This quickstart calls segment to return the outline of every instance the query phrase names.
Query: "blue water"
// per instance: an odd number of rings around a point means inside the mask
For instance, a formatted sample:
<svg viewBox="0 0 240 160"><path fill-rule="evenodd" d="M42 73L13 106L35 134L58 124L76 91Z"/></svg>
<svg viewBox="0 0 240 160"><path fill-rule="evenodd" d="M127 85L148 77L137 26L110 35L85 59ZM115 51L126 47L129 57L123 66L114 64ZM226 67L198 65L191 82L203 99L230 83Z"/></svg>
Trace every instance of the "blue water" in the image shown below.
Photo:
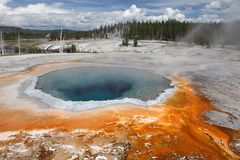
<svg viewBox="0 0 240 160"><path fill-rule="evenodd" d="M164 90L169 88L170 81L167 79L155 74L139 70L133 69L116 68L106 67L80 67L78 68L70 69L51 72L40 77L39 78L37 83L36 88L41 90L46 93L58 98L68 101L95 101L110 100L126 98L136 98L144 101L156 99Z"/></svg>

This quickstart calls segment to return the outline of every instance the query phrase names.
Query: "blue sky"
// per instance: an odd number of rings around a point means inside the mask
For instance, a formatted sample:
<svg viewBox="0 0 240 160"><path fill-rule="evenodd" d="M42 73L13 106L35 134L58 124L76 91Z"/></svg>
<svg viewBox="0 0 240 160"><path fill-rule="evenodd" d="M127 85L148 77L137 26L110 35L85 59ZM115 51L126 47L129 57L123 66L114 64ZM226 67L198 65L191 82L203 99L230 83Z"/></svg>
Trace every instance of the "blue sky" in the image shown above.
<svg viewBox="0 0 240 160"><path fill-rule="evenodd" d="M9 6L13 7L26 6L29 4L40 3L45 3L49 4L54 3L60 3L64 4L64 7L70 9L76 9L86 11L106 11L123 10L127 9L132 5L134 4L141 8L156 9L169 7L173 8L177 8L185 10L189 7L194 7L195 11L194 14L199 14L200 9L206 5L207 3L205 2L193 4L191 3L184 3L186 4L173 2L166 0L62 0L58 1L52 0L20 0L22 1L17 0L13 0L9 2Z"/></svg>
<svg viewBox="0 0 240 160"><path fill-rule="evenodd" d="M166 20L169 18L181 21L197 21L201 22L235 20L240 18L240 13L238 7L240 4L240 0L61 0L57 1L53 0L0 0L0 25L6 25L17 26L26 28L47 29L55 29L61 27L80 30L86 30L95 28L101 25L127 21L132 20Z"/></svg>
<svg viewBox="0 0 240 160"><path fill-rule="evenodd" d="M69 8L84 9L92 10L92 11L97 9L102 10L108 9L109 10L113 10L117 8L125 9L134 4L142 5L144 2L144 0L57 0L59 1L51 0L23 0L19 1L14 1L10 2L10 5L14 7L27 5L31 3L56 3L56 2L60 3L64 3L65 7Z"/></svg>

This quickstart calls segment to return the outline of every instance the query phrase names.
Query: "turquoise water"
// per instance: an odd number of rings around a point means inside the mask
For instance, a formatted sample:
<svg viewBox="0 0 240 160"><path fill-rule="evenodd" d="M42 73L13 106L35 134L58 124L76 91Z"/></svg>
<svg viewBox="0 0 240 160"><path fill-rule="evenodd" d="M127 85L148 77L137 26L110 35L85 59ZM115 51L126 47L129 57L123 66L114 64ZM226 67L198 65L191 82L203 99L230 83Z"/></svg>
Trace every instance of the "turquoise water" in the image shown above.
<svg viewBox="0 0 240 160"><path fill-rule="evenodd" d="M38 89L57 98L62 99L66 101L99 101L120 99L127 98L134 98L139 99L145 101L154 99L158 97L160 93L169 88L170 81L167 79L155 74L139 70L133 69L116 68L106 67L80 67L78 68L69 69L51 72L42 76L38 78L36 89Z"/></svg>

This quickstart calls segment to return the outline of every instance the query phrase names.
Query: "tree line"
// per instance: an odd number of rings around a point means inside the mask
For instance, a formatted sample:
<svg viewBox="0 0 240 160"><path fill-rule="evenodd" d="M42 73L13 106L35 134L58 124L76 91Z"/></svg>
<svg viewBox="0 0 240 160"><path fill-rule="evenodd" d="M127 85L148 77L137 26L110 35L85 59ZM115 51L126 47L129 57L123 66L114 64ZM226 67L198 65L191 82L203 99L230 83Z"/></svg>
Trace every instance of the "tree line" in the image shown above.
<svg viewBox="0 0 240 160"><path fill-rule="evenodd" d="M58 30L54 30L50 31L34 31L36 32L28 31L22 31L16 32L18 31L10 32L4 32L4 39L7 40L17 40L18 38L18 34L20 35L22 39L47 39L51 41L58 40L60 39L60 31ZM92 31L77 31L67 30L63 30L64 34L64 37L62 37L66 40L75 39L87 38L91 38L92 36Z"/></svg>
<svg viewBox="0 0 240 160"><path fill-rule="evenodd" d="M177 41L183 41L196 44L203 45L209 45L215 43L223 45L232 44L236 45L240 45L240 23L239 21L232 23L206 23L182 22L172 19L167 20L169 21L135 21L123 23L118 23L110 25L102 26L96 29L85 31L63 30L65 40L87 38L108 38L111 36L115 36L122 37L124 41L128 41L128 39L141 40L154 40ZM20 34L22 39L34 39L45 38L51 41L55 40L59 40L59 30L25 30L23 29L18 32L5 32L4 37L5 40L17 40L18 36L18 33Z"/></svg>
<svg viewBox="0 0 240 160"><path fill-rule="evenodd" d="M208 46L216 44L225 45L236 45L240 46L240 21L231 22L224 23L220 22L218 23L214 22L206 23L182 22L173 19L173 20L169 19L168 21L154 21L156 22L148 21L136 21L124 23L120 23L106 26L102 26L97 29L92 31L93 38L107 38L113 35L120 37L122 37L124 42L129 41L126 39L134 39L134 41L139 40L154 40L177 41L181 41L198 44L199 45L204 45Z"/></svg>

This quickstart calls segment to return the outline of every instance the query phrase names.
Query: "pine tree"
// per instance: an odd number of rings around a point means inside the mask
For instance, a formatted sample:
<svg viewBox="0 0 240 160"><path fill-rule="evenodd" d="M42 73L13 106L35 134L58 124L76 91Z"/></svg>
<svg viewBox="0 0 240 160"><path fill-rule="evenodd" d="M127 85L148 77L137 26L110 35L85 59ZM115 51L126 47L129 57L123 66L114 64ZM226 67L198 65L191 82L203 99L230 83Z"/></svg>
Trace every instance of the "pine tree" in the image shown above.
<svg viewBox="0 0 240 160"><path fill-rule="evenodd" d="M134 39L133 47L137 47L138 43L136 36Z"/></svg>
<svg viewBox="0 0 240 160"><path fill-rule="evenodd" d="M122 46L125 46L125 40L123 38L122 42Z"/></svg>
<svg viewBox="0 0 240 160"><path fill-rule="evenodd" d="M72 44L71 49L70 53L71 52L72 53L76 53L77 52L76 45Z"/></svg>
<svg viewBox="0 0 240 160"><path fill-rule="evenodd" d="M128 46L129 44L128 37L125 37L122 41L122 46Z"/></svg>
<svg viewBox="0 0 240 160"><path fill-rule="evenodd" d="M127 35L125 38L125 46L128 46L129 45L129 41Z"/></svg>

